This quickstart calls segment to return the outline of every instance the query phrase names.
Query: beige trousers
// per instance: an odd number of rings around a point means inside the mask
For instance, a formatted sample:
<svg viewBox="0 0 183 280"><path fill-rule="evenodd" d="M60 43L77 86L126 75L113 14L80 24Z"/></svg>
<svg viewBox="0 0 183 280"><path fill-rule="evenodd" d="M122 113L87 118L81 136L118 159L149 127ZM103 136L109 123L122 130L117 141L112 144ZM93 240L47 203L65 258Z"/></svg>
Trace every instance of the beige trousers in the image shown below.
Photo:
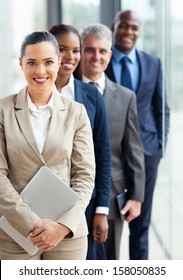
<svg viewBox="0 0 183 280"><path fill-rule="evenodd" d="M47 252L39 251L33 256L30 255L16 243L13 241L6 241L1 239L0 242L0 260L84 260L86 259L87 249L87 236L82 237L73 239L65 239L61 242L54 248Z"/></svg>

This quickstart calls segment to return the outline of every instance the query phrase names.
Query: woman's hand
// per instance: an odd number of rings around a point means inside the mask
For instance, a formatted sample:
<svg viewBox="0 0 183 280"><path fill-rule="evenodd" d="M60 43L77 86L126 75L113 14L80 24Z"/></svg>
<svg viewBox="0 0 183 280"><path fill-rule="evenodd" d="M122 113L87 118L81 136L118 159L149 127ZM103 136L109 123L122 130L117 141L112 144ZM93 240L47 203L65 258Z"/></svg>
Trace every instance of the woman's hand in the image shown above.
<svg viewBox="0 0 183 280"><path fill-rule="evenodd" d="M32 243L40 249L47 251L55 247L58 243L62 241L66 235L70 232L70 229L63 225L51 220L47 219L42 219L37 223L31 231L30 234L31 239Z"/></svg>
<svg viewBox="0 0 183 280"><path fill-rule="evenodd" d="M107 215L103 214L95 214L93 219L92 234L94 241L98 243L105 242L107 242L106 241L108 237L108 226Z"/></svg>

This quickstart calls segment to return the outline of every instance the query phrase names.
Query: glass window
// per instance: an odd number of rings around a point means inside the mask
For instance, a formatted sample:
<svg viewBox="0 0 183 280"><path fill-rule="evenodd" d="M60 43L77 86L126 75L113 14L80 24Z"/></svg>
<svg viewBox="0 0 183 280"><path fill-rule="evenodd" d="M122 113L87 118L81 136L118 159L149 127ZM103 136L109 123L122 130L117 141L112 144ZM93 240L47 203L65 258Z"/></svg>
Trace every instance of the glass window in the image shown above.
<svg viewBox="0 0 183 280"><path fill-rule="evenodd" d="M25 35L34 30L39 29L45 29L47 20L46 15L46 1L42 0L38 1L34 0L29 1L19 0L10 0L8 1L3 1L0 11L0 32L3 44L0 45L0 54L1 58L0 71L1 75L0 90L1 94L0 97L13 93L20 89L24 84L24 78L20 69L18 60L20 47L22 41Z"/></svg>
<svg viewBox="0 0 183 280"><path fill-rule="evenodd" d="M68 0L66 1L62 1L62 15L63 21L64 23L73 25L77 28L81 28L84 24L85 25L92 23L99 22L99 16L100 16L99 12L100 0L89 0L85 1L81 0Z"/></svg>
<svg viewBox="0 0 183 280"><path fill-rule="evenodd" d="M182 168L183 164L182 153L183 133L183 85L182 81L183 73L183 63L182 40L183 21L182 14L183 3L177 0L121 0L122 9L132 9L139 13L142 19L142 32L138 47L145 51L160 57L162 61L165 85L171 110L170 130L168 142L165 155L160 164L158 178L155 190L152 218L152 227L164 251L165 257L169 259L183 259L183 254L180 244L182 243L183 229L183 205L182 201L183 193L182 189L183 181L183 175Z"/></svg>

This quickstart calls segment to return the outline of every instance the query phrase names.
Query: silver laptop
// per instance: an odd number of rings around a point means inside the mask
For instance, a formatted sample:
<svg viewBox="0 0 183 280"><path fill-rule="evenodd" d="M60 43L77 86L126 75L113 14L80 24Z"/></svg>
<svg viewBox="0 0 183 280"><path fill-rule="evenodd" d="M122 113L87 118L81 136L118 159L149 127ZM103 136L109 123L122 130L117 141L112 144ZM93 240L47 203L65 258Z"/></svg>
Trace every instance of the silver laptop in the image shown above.
<svg viewBox="0 0 183 280"><path fill-rule="evenodd" d="M61 215L73 207L79 200L79 195L75 192L68 186L56 175L47 167L43 165L31 180L20 194L23 199L30 207L36 214L42 218L48 218L53 220L57 220ZM33 255L38 251L38 247L33 245L29 236L25 237L21 234L15 229L11 226L3 215L0 219L0 227L12 238L25 250L31 255Z"/></svg>

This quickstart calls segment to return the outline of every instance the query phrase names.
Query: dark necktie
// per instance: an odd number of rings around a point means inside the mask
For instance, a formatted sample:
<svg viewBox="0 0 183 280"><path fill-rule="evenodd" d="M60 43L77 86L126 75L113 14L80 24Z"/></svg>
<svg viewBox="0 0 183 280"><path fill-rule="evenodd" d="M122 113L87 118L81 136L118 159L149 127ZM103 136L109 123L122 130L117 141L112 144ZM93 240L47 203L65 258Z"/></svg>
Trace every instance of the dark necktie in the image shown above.
<svg viewBox="0 0 183 280"><path fill-rule="evenodd" d="M97 83L95 82L90 81L89 84L93 85L93 86L97 87Z"/></svg>
<svg viewBox="0 0 183 280"><path fill-rule="evenodd" d="M129 58L125 56L121 61L122 65L122 69L121 84L126 87L130 89L132 89L132 84L130 72L128 66L128 64Z"/></svg>

